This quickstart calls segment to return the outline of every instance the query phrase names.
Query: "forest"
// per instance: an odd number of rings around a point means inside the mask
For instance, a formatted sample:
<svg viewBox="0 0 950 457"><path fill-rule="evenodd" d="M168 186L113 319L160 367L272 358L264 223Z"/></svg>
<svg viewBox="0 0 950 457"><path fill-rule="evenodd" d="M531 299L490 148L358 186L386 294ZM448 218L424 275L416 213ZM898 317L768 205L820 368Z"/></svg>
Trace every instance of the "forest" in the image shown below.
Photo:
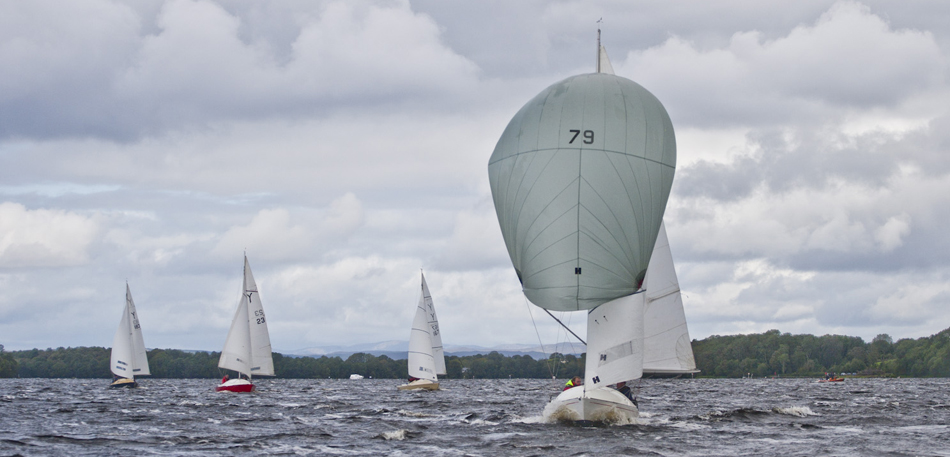
<svg viewBox="0 0 950 457"><path fill-rule="evenodd" d="M950 377L950 328L927 338L894 340L886 334L879 335L870 342L864 342L862 338L837 335L794 335L773 330L758 334L714 336L692 342L699 377L741 377L750 376L817 377L827 373L845 373L862 376ZM77 378L109 378L110 349L97 347L86 347L5 351L0 344L0 377ZM446 356L447 374L444 378L567 378L583 374L585 356L551 354L547 359L536 360L528 356L505 356L495 351L485 355L463 356ZM355 372L369 378L407 378L406 361L362 353L353 354L345 359L338 357L294 357L274 353L275 375L280 378L346 378ZM219 353L168 349L152 349L148 353L151 376L157 378L218 378L224 373L217 366Z"/></svg>

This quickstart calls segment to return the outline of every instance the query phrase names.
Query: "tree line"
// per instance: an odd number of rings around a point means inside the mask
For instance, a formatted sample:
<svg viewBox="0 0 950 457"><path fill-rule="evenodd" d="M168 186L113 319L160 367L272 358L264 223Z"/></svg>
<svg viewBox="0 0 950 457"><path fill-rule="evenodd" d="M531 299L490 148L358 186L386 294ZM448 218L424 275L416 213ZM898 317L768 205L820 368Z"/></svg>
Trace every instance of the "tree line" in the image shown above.
<svg viewBox="0 0 950 457"><path fill-rule="evenodd" d="M793 335L773 330L759 334L723 336L716 335L692 342L699 375L707 377L788 376L810 377L832 372L871 376L950 377L950 329L928 337L895 341L885 333L866 343L859 337L835 335ZM98 347L40 349L6 352L0 344L0 377L79 378L110 378L110 349ZM585 356L553 354L546 359L537 360L527 356L504 356L496 351L486 355L446 356L447 378L566 378L583 375ZM275 375L280 378L345 378L354 373L373 378L404 378L408 376L406 360L360 353L346 357L293 357L274 353ZM147 352L151 376L158 378L215 378L225 373L216 366L220 353L184 351L171 349L154 349Z"/></svg>
<svg viewBox="0 0 950 457"><path fill-rule="evenodd" d="M826 335L818 337L811 335L793 335L773 330L760 334L722 336L714 335L699 341L694 340L692 344L697 364L703 375L717 377L768 376L814 376L826 373L853 373L857 375L879 376L930 377L950 377L950 328L933 335L917 339L901 339L895 343L888 334L880 334L867 344L861 338L837 335Z"/></svg>
<svg viewBox="0 0 950 457"><path fill-rule="evenodd" d="M109 348L93 347L60 348L54 349L36 349L2 353L12 361L11 370L3 377L68 378L108 378L112 376L109 367L111 352ZM528 356L508 357L496 352L485 355L463 356L446 356L447 378L547 378L553 375L570 377L583 374L583 359L572 355L552 354L547 360L536 360ZM345 359L338 357L294 357L273 353L276 378L346 378L355 373L370 378L407 378L407 360L361 353L354 354ZM226 372L217 367L220 352L202 352L167 349L148 350L149 369L152 378L216 378Z"/></svg>

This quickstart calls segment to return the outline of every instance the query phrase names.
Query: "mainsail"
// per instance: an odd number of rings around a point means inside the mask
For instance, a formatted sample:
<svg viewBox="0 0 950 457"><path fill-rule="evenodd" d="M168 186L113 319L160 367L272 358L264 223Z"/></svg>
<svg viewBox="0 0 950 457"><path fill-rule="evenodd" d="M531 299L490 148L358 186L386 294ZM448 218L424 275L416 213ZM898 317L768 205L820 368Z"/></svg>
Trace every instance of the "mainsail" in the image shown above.
<svg viewBox="0 0 950 457"><path fill-rule="evenodd" d="M115 334L111 354L110 366L112 373L123 378L134 379L134 375L146 375L150 374L143 336L136 309L127 283L126 298L126 304L119 325Z"/></svg>
<svg viewBox="0 0 950 457"><path fill-rule="evenodd" d="M274 376L274 370L270 340L262 304L257 287L246 256L244 260L244 273L242 297L234 317L220 357L218 367L226 369L230 369L249 376L254 375Z"/></svg>
<svg viewBox="0 0 950 457"><path fill-rule="evenodd" d="M429 380L434 382L437 381L437 373L436 363L432 353L433 345L433 341L431 335L431 329L428 323L428 311L425 302L424 294L420 299L416 311L412 325L409 342L408 361L408 373L410 377Z"/></svg>
<svg viewBox="0 0 950 457"><path fill-rule="evenodd" d="M697 372L686 321L680 288L674 267L665 225L661 224L657 239L645 280L644 343L644 353L643 368L644 372L668 374Z"/></svg>
<svg viewBox="0 0 950 457"><path fill-rule="evenodd" d="M422 275L421 285L422 291L422 299L427 315L427 323L428 323L431 341L431 353L434 360L437 375L447 375L442 341L437 316L432 298L430 294L423 273Z"/></svg>

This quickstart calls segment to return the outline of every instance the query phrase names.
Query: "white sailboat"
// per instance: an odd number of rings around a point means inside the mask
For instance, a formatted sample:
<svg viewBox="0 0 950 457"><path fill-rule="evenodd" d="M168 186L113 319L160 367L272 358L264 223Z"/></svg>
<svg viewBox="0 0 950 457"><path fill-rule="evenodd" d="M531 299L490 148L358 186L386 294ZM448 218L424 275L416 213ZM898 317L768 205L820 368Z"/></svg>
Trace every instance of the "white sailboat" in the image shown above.
<svg viewBox="0 0 950 457"><path fill-rule="evenodd" d="M615 388L600 389L596 386L607 386L638 379L645 374L664 376L678 376L698 372L690 342L680 288L676 276L664 223L661 224L644 283L645 289L638 293L609 302L594 309L588 316L588 342L584 384L586 389L570 389L563 392L548 406L547 415L556 419L585 420L616 423L626 422L639 415L635 401Z"/></svg>
<svg viewBox="0 0 950 457"><path fill-rule="evenodd" d="M236 371L239 375L237 379L230 379L227 375L217 387L215 391L249 392L253 390L252 376L275 376L269 334L260 296L246 256L244 262L243 292L219 360L218 368Z"/></svg>
<svg viewBox="0 0 950 457"><path fill-rule="evenodd" d="M127 283L126 298L126 304L115 335L111 352L110 368L114 376L114 381L109 387L137 387L134 376L150 375L145 345L141 328L135 306Z"/></svg>
<svg viewBox="0 0 950 457"><path fill-rule="evenodd" d="M429 390L439 390L438 375L446 375L446 369L440 331L434 305L423 274L422 273L421 286L421 294L415 313L410 336L408 358L409 383L398 386L398 390L424 389Z"/></svg>
<svg viewBox="0 0 950 457"><path fill-rule="evenodd" d="M648 360L665 361L665 355L647 356L647 346L659 346L669 331L645 331L661 313L647 312L654 306L662 308L661 300L644 288L672 183L676 158L675 136L670 118L657 98L635 82L614 75L598 32L597 73L571 77L553 85L527 103L509 123L489 161L489 175L496 211L509 254L526 296L535 306L558 311L588 310L587 355L583 385L566 389L545 408L545 418L620 423L631 421L640 414L632 397L618 389L626 382L641 378Z"/></svg>

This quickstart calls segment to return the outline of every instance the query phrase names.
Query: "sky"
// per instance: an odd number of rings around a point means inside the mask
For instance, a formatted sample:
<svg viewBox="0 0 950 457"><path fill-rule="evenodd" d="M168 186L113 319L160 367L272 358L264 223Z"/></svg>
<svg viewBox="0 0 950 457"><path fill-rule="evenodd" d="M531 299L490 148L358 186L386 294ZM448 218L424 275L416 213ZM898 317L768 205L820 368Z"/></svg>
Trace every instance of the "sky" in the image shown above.
<svg viewBox="0 0 950 457"><path fill-rule="evenodd" d="M942 1L520 1L289 0L280 2L187 0L103 1L0 0L0 343L8 350L110 345L124 306L125 282L131 287L148 347L220 350L240 297L244 252L257 279L275 351L408 339L423 269L439 315L444 344L490 346L564 341L555 322L526 302L502 240L490 194L486 164L503 129L518 109L546 87L572 75L594 72L597 27L617 74L641 83L665 105L677 133L677 169L665 219L692 338L767 331L917 339L950 327L950 86L950 3ZM562 318L584 337L584 316L567 312Z"/></svg>

